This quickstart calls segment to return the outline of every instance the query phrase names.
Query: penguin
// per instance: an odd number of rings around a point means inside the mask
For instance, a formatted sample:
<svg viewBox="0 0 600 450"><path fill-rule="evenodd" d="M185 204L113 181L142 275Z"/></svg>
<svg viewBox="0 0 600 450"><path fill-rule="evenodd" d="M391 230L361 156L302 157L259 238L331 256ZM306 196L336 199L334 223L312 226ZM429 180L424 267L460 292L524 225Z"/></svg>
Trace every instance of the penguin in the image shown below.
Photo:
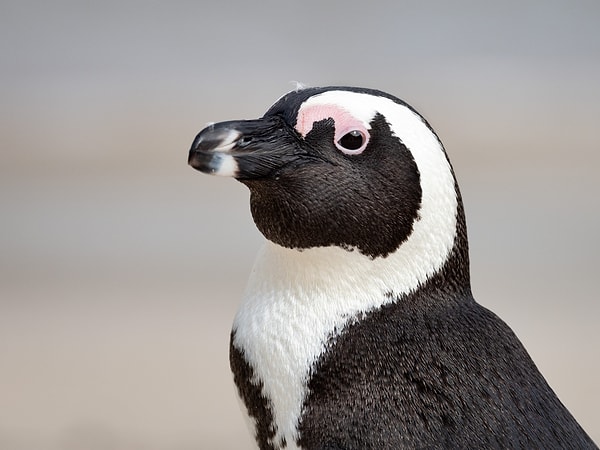
<svg viewBox="0 0 600 450"><path fill-rule="evenodd" d="M302 449L307 450L493 448L598 448L551 389L516 335L501 319L475 301L470 286L468 242L464 209L455 174L441 141L426 120L405 102L380 90L337 86L300 88L282 96L259 119L221 122L209 125L194 138L187 162L195 169L208 174L233 177L249 188L252 218L266 240L256 260L231 331L230 364L241 403L260 450Z"/></svg>

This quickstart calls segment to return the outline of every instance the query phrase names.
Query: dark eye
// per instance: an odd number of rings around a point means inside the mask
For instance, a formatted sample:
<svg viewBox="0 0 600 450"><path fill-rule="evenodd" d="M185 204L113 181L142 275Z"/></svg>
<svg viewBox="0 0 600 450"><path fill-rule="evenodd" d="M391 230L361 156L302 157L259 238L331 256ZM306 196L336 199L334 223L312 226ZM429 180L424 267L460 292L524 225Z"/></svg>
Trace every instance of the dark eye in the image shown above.
<svg viewBox="0 0 600 450"><path fill-rule="evenodd" d="M365 141L365 137L361 131L357 130L353 130L341 137L338 142L338 145L344 149L352 151L360 149Z"/></svg>
<svg viewBox="0 0 600 450"><path fill-rule="evenodd" d="M238 140L237 145L240 147L244 147L248 145L252 142L253 138L250 136L245 136Z"/></svg>

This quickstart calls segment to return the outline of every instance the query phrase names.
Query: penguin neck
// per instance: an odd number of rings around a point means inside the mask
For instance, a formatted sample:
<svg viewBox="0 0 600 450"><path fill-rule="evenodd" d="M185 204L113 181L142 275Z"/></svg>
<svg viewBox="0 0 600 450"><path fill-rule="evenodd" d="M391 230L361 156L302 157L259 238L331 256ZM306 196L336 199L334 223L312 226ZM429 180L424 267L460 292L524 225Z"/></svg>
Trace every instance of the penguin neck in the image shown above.
<svg viewBox="0 0 600 450"><path fill-rule="evenodd" d="M349 318L397 301L421 288L431 280L443 277L446 286L462 291L468 287L468 254L458 244L462 237L457 235L455 244L443 254L431 253L429 248L419 245L420 252L409 251L402 246L395 252L387 256L373 259L357 251L334 246L305 249L292 249L267 241L257 257L246 291L245 300L255 299L265 303L273 302L278 304L286 300L303 303L303 311L314 308L322 313L326 311L330 318Z"/></svg>
<svg viewBox="0 0 600 450"><path fill-rule="evenodd" d="M244 299L234 324L235 329L254 319L254 315L273 310L292 321L314 314L325 326L329 326L328 334L344 326L347 320L399 300L430 283L463 294L470 291L468 250L464 212L457 186L453 215L437 217L434 222L423 218L415 222L412 234L396 251L384 257L371 258L356 251L335 246L310 248L301 250L286 248L267 240L258 256L249 280Z"/></svg>
<svg viewBox="0 0 600 450"><path fill-rule="evenodd" d="M470 290L468 245L464 210L458 185L454 183L451 195L445 195L435 207L425 202L420 212L420 217L414 221L412 232L395 251L385 256L372 258L356 249L333 246L302 249L287 248L267 240L256 261L247 289L246 298L260 296L263 302L268 302L273 292L282 298L306 298L310 307L331 309L330 314L347 317L357 313L363 313L410 294L434 278L443 277L445 285L462 292ZM317 306L311 298L323 299L323 305Z"/></svg>
<svg viewBox="0 0 600 450"><path fill-rule="evenodd" d="M385 257L371 258L358 252L336 247L322 247L299 250L286 248L269 241L264 245L258 256L249 280L242 304L236 315L233 326L232 345L240 351L254 372L253 382L262 385L261 393L266 399L272 411L276 433L272 442L286 441L292 444L298 437L298 424L307 391L307 385L311 371L331 340L337 337L349 325L387 304L406 301L415 291L431 289L445 289L449 286L456 290L448 295L434 295L440 301L445 298L463 298L466 291L471 292L468 283L468 261L462 205L458 204L457 214L451 222L453 232L449 234L434 230L419 237L419 227L415 227L411 236L394 252ZM431 242L444 244L443 248L433 252ZM440 282L440 278L457 277L451 282Z"/></svg>
<svg viewBox="0 0 600 450"><path fill-rule="evenodd" d="M253 383L262 383L262 394L271 406L276 432L273 442L295 442L298 436L298 425L312 368L331 340L336 338L348 325L387 304L404 301L413 293L422 289L456 289L448 296L435 295L435 299L450 298L464 298L464 292L470 292L468 277L468 254L463 210L457 189L451 215L438 214L433 221L423 218L415 222L411 235L396 251L384 257L371 258L357 251L333 246L312 248L301 250L286 248L269 241L264 245L258 256L249 280L242 304L236 315L233 326L232 343L242 354L254 371Z"/></svg>

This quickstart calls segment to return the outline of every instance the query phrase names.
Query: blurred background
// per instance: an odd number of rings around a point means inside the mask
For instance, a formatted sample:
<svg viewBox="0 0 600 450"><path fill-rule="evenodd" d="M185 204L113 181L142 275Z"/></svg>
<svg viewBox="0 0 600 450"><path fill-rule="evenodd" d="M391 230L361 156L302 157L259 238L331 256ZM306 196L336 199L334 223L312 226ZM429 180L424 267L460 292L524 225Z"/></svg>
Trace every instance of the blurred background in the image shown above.
<svg viewBox="0 0 600 450"><path fill-rule="evenodd" d="M253 227L246 188L232 179L206 177L186 166L188 150L194 136L209 121L258 117L297 81L310 85L347 84L383 89L409 102L429 120L447 147L461 185L469 224L474 294L480 303L498 313L518 334L555 391L596 441L600 443L600 345L598 287L600 260L600 155L600 3L594 1L415 2L307 1L221 2L107 0L100 2L4 0L0 10L0 450L232 449L253 448L238 408L228 366L228 341L231 322L262 236Z"/></svg>

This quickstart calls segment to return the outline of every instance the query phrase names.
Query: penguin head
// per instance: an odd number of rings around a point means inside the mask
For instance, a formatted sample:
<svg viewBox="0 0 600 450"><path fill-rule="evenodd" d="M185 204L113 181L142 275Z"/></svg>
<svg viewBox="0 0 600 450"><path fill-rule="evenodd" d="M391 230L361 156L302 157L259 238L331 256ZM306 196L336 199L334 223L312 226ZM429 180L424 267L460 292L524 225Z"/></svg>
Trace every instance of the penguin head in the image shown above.
<svg viewBox="0 0 600 450"><path fill-rule="evenodd" d="M335 246L360 253L374 259L392 254L422 227L424 236L420 245L445 247L437 250L446 257L454 242L459 196L452 169L439 139L424 119L406 103L384 92L361 88L327 87L297 90L284 95L260 119L222 122L208 126L197 135L190 150L188 162L195 169L207 173L234 177L249 188L252 215L258 228L267 239L284 247L298 249Z"/></svg>

